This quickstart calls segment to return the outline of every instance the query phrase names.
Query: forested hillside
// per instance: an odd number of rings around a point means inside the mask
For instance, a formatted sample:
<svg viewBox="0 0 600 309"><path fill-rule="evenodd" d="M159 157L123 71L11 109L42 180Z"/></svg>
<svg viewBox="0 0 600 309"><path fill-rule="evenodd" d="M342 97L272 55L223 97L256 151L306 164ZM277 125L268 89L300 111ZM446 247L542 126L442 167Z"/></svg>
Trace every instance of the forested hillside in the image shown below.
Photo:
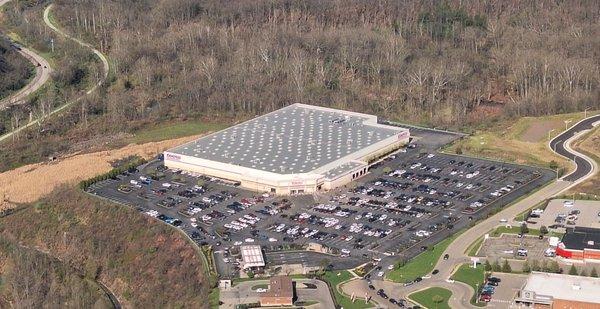
<svg viewBox="0 0 600 309"><path fill-rule="evenodd" d="M87 280L102 282L118 299L125 308L203 308L210 284L198 254L183 235L169 227L139 214L135 210L98 199L72 188L63 187L34 205L0 219L0 279L13 285L0 289L0 299L4 296L13 301L40 301L44 304L52 304L51 295L70 296L75 300L89 299L91 295L87 292L78 297L70 292L81 287L83 283L75 278L51 278L55 275L50 271L44 272L28 260L32 258L41 259L36 263L57 264L30 253L15 253L7 243L37 249L75 269ZM12 256L11 263L22 269L23 280L33 280L43 274L48 281L27 285L25 281L14 280L10 265L3 267L2 256ZM56 285L52 291L48 291L44 286L52 282ZM11 292L2 296L2 290ZM73 276L72 271L64 276ZM33 305L22 308L40 307ZM90 308L84 305L76 308Z"/></svg>
<svg viewBox="0 0 600 309"><path fill-rule="evenodd" d="M61 27L98 47L109 56L112 67L109 81L106 86L85 99L60 118L49 119L15 138L6 150L0 150L0 170L55 154L69 152L71 145L119 136L158 124L193 119L228 123L270 111L294 102L321 105L377 114L388 119L466 131L492 122L496 119L530 115L544 115L600 108L600 4L591 0L558 1L516 0L389 1L355 0L287 0L283 1L255 0L218 1L212 0L56 0L53 18ZM0 114L0 132L7 132L19 119L21 124L30 115L43 115L49 104L55 106L84 91L86 86L98 77L98 71L89 64L90 54L55 38L61 61L48 95L18 109ZM48 38L55 36L41 21L41 12L47 0L14 1L4 14L15 32L40 44L39 50L49 49Z"/></svg>
<svg viewBox="0 0 600 309"><path fill-rule="evenodd" d="M0 237L0 296L0 308L71 308L75 309L84 308L111 308L110 300L102 289L94 281L84 277L67 265L36 250L19 246Z"/></svg>
<svg viewBox="0 0 600 309"><path fill-rule="evenodd" d="M285 1L248 0L237 1L160 0L59 0L57 13L66 26L94 41L105 50L114 61L117 80L106 97L96 103L115 124L127 125L127 121L145 118L160 119L169 115L211 113L258 114L295 102L324 105L374 113L408 121L457 127L467 122L479 122L490 113L512 116L551 114L582 109L586 106L599 106L600 7L597 1L513 1L499 0L477 1L408 1L337 0Z"/></svg>
<svg viewBox="0 0 600 309"><path fill-rule="evenodd" d="M32 65L11 46L10 42L0 37L0 99L4 98L25 86L28 80L34 73L34 69Z"/></svg>

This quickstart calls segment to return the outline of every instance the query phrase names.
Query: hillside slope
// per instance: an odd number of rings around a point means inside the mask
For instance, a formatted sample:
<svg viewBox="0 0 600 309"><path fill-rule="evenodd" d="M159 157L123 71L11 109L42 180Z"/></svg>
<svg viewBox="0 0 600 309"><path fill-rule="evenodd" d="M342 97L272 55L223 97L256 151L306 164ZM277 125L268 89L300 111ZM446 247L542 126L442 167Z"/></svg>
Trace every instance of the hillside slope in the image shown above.
<svg viewBox="0 0 600 309"><path fill-rule="evenodd" d="M210 287L197 251L180 233L165 225L152 220L131 209L100 200L68 187L62 187L37 203L13 214L0 219L0 237L6 241L37 249L68 264L83 273L86 277L103 283L119 300L126 308L203 308Z"/></svg>

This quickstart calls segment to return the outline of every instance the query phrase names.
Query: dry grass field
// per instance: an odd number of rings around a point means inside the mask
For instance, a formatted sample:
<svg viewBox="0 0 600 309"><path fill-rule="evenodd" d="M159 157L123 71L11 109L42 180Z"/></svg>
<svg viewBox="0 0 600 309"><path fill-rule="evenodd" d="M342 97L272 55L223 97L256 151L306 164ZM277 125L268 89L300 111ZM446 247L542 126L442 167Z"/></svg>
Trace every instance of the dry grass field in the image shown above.
<svg viewBox="0 0 600 309"><path fill-rule="evenodd" d="M31 203L50 193L57 187L64 184L72 184L108 171L112 168L109 162L132 155L138 155L145 158L151 158L161 151L194 139L199 136L189 136L185 137L157 142L152 142L138 145L134 144L118 149L82 154L76 154L62 158L57 161L27 165L0 174L0 210L14 206L14 203Z"/></svg>

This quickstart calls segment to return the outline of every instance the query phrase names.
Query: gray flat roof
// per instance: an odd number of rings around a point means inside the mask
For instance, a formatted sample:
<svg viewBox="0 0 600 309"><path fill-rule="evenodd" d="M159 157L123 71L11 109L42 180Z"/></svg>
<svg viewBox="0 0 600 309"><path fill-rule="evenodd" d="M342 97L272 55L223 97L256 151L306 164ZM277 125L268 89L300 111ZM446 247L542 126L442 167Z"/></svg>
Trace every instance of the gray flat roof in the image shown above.
<svg viewBox="0 0 600 309"><path fill-rule="evenodd" d="M556 299L596 303L600 303L600 279L598 278L546 273L533 272L529 276L523 290L528 291L532 291L541 296L550 296Z"/></svg>
<svg viewBox="0 0 600 309"><path fill-rule="evenodd" d="M392 136L405 129L400 128L370 125L363 123L369 119L369 115L347 112L340 110L318 108L300 104L294 104L283 108L169 150L174 153L281 174L307 173Z"/></svg>
<svg viewBox="0 0 600 309"><path fill-rule="evenodd" d="M337 177L342 175L348 171L352 170L364 165L364 164L359 163L355 162L347 162L326 172L325 175L328 178L332 179L337 178Z"/></svg>

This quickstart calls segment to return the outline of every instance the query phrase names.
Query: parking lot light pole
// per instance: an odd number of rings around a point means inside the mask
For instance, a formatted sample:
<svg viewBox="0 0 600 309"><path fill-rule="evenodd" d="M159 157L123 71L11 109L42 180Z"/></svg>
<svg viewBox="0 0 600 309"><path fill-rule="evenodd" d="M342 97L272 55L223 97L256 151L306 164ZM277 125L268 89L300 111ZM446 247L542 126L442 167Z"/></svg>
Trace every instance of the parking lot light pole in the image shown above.
<svg viewBox="0 0 600 309"><path fill-rule="evenodd" d="M556 130L554 129L552 129L548 131L548 139L550 139L551 135L552 132Z"/></svg>
<svg viewBox="0 0 600 309"><path fill-rule="evenodd" d="M587 112L590 108L591 107L586 107L584 110L584 118L587 118Z"/></svg>
<svg viewBox="0 0 600 309"><path fill-rule="evenodd" d="M568 130L568 124L573 120L569 119L564 121L565 123L565 130Z"/></svg>

